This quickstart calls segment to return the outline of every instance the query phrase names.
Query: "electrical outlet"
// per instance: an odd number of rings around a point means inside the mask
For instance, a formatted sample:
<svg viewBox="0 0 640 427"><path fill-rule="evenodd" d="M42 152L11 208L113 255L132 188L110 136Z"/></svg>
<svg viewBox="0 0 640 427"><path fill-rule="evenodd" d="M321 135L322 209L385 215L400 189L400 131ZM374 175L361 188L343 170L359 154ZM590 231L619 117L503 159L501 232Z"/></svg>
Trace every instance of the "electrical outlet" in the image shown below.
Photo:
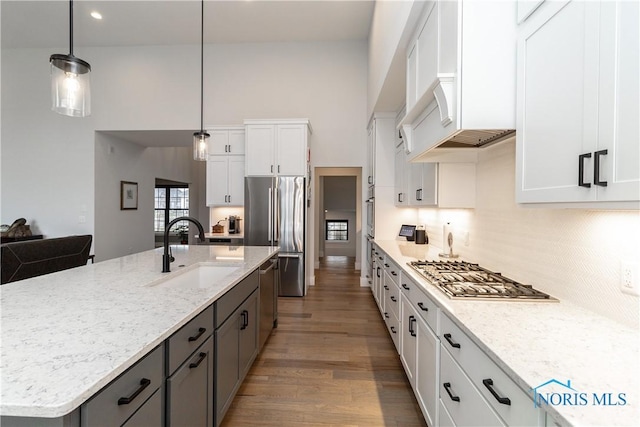
<svg viewBox="0 0 640 427"><path fill-rule="evenodd" d="M465 231L462 232L462 241L463 239L464 246L469 246L469 232L465 230Z"/></svg>
<svg viewBox="0 0 640 427"><path fill-rule="evenodd" d="M640 296L640 291L638 283L638 266L634 264L626 262L622 262L620 272L620 288L622 292L631 295Z"/></svg>

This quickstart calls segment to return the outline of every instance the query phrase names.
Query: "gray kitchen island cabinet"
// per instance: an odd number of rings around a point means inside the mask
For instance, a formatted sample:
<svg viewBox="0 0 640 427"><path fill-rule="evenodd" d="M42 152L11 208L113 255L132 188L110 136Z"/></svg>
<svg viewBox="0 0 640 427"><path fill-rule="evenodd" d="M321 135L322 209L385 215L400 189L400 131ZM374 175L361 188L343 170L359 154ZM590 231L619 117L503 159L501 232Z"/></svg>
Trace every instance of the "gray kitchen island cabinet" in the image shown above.
<svg viewBox="0 0 640 427"><path fill-rule="evenodd" d="M231 404L236 393L258 353L258 342L259 320L258 304L259 292L258 288L259 280L259 274L256 270L216 302L215 359L215 396L214 400L216 409L215 425L219 425Z"/></svg>

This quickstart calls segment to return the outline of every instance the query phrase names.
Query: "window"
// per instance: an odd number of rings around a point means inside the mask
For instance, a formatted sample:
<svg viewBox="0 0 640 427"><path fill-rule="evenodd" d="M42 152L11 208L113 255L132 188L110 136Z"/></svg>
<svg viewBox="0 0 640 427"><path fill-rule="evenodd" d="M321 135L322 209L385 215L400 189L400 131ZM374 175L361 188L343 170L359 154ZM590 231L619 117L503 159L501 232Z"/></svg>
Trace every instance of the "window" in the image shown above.
<svg viewBox="0 0 640 427"><path fill-rule="evenodd" d="M155 189L155 207L154 230L157 232L164 232L166 225L172 220L178 217L189 215L189 189L187 185L182 186L169 185L165 186L157 186ZM188 221L182 221L172 228L176 228L180 225L188 225Z"/></svg>
<svg viewBox="0 0 640 427"><path fill-rule="evenodd" d="M348 241L348 220L326 220L326 235L325 239L328 241Z"/></svg>

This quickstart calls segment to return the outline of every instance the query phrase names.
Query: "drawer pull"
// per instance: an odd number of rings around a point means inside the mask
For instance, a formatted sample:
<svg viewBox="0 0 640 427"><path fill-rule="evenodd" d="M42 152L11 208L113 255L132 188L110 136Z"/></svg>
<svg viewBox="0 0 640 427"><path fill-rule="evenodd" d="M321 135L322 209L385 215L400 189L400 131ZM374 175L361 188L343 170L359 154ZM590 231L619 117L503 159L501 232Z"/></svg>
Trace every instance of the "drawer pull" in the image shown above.
<svg viewBox="0 0 640 427"><path fill-rule="evenodd" d="M131 396L127 397L122 397L118 399L118 405L125 405L130 403L146 388L151 384L151 380L150 380L146 378L142 378L140 381L140 386Z"/></svg>
<svg viewBox="0 0 640 427"><path fill-rule="evenodd" d="M404 284L402 284L402 288L406 290L410 290L410 287L408 285Z"/></svg>
<svg viewBox="0 0 640 427"><path fill-rule="evenodd" d="M420 302L417 304L420 309L424 311L428 311L428 308L424 306L424 303ZM448 334L449 336L451 335L449 334Z"/></svg>
<svg viewBox="0 0 640 427"><path fill-rule="evenodd" d="M411 315L410 317L409 315L409 326L408 324L410 334L411 336L416 337L416 334L415 329L412 328L413 324L415 324L416 320L415 316Z"/></svg>
<svg viewBox="0 0 640 427"><path fill-rule="evenodd" d="M444 338L448 341L451 346L455 348L461 348L461 346L460 344L453 341L452 338L451 334L444 334Z"/></svg>
<svg viewBox="0 0 640 427"><path fill-rule="evenodd" d="M585 153L587 154L583 154L579 155L579 159L578 160L579 164L578 177L578 185L582 187L589 188L590 188L592 184L584 182L584 160L587 158L591 158L591 153Z"/></svg>
<svg viewBox="0 0 640 427"><path fill-rule="evenodd" d="M608 150L604 150L598 151L594 153L595 157L594 168L594 185L607 187L607 181L600 181L600 156L608 154Z"/></svg>
<svg viewBox="0 0 640 427"><path fill-rule="evenodd" d="M189 342L197 341L206 331L206 328L201 327L198 329L198 333L194 336L190 336L188 339Z"/></svg>
<svg viewBox="0 0 640 427"><path fill-rule="evenodd" d="M200 352L199 354L199 358L196 362L190 363L189 367L190 369L197 368L201 363L207 356L207 353L203 352Z"/></svg>
<svg viewBox="0 0 640 427"><path fill-rule="evenodd" d="M490 391L493 396L499 403L507 405L511 405L511 402L509 398L505 397L500 397L494 389L493 386L493 380L491 379L483 379L483 385Z"/></svg>
<svg viewBox="0 0 640 427"><path fill-rule="evenodd" d="M448 381L447 383L443 383L443 385L447 393L451 399L452 400L458 402L460 402L460 397L458 396L454 396L451 391L451 389L450 391L451 385Z"/></svg>
<svg viewBox="0 0 640 427"><path fill-rule="evenodd" d="M384 266L388 268L389 268L389 264L387 263L385 263Z"/></svg>
<svg viewBox="0 0 640 427"><path fill-rule="evenodd" d="M246 329L249 323L248 318L249 314L247 310L243 310L241 313L242 319L242 324L240 329L242 330Z"/></svg>
<svg viewBox="0 0 640 427"><path fill-rule="evenodd" d="M380 274L380 267L377 267L376 271L376 275L379 279L381 277Z"/></svg>
<svg viewBox="0 0 640 427"><path fill-rule="evenodd" d="M390 273L394 276L397 276L397 273L394 271L393 271Z"/></svg>
<svg viewBox="0 0 640 427"><path fill-rule="evenodd" d="M382 286L384 287L384 289L388 291L389 289L390 288L386 285Z"/></svg>
<svg viewBox="0 0 640 427"><path fill-rule="evenodd" d="M390 299L394 302L396 302L396 300L395 296L390 296Z"/></svg>
<svg viewBox="0 0 640 427"><path fill-rule="evenodd" d="M394 326L391 326L390 328L392 332L392 333L396 334L396 331Z"/></svg>
<svg viewBox="0 0 640 427"><path fill-rule="evenodd" d="M386 311L384 314L384 317L388 319L390 317Z"/></svg>

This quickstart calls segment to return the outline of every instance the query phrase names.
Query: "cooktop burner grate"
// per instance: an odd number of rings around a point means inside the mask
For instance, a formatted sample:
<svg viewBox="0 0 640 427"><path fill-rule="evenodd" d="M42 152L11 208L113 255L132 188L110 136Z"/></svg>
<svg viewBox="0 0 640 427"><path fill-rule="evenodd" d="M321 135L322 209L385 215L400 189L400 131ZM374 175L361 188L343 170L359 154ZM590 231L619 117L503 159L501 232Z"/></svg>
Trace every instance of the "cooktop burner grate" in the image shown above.
<svg viewBox="0 0 640 427"><path fill-rule="evenodd" d="M534 300L557 301L547 294L537 290L531 286L519 283L500 274L483 268L476 264L460 261L414 261L407 264L418 272L430 283L436 286L451 298L480 299Z"/></svg>

